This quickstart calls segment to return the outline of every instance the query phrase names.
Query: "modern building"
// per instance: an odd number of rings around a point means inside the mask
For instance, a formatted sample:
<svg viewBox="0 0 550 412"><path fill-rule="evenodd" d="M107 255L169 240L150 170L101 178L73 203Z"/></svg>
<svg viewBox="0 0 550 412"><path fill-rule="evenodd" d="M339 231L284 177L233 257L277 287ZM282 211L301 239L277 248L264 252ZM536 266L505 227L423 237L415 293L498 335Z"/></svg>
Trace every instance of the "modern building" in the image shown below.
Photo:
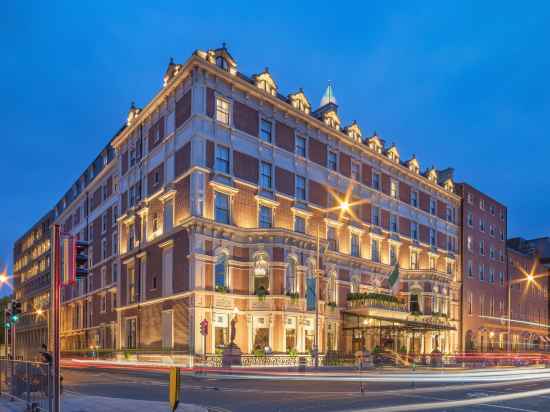
<svg viewBox="0 0 550 412"><path fill-rule="evenodd" d="M470 185L466 183L457 183L456 190L462 199L461 216L462 272L462 316L461 321L463 329L462 343L464 351L487 351L499 348L503 349L507 330L501 323L501 319L508 314L508 277L506 253L507 225L507 210L505 206Z"/></svg>
<svg viewBox="0 0 550 412"><path fill-rule="evenodd" d="M283 96L268 70L250 77L239 72L234 58L224 48L195 52L185 64L170 64L164 78L164 87L143 109L131 108L127 127L112 141L119 159L121 215L119 219L121 274L119 285L120 305L117 309L121 334L118 343L120 349L171 350L182 353L216 353L231 341L231 324L235 325L235 342L245 354L268 347L274 352L307 352L314 347L317 332L320 351L338 350L347 352L378 347L411 352L454 351L459 348L460 249L457 216L460 205L449 171L439 173L434 167L423 172L415 156L403 162L395 145L388 146L375 134L367 138L355 121L343 127L332 88L328 88L319 108L314 109L302 90ZM388 277L399 263L401 304L379 296L389 292ZM316 275L319 279L319 327L313 305ZM202 319L209 321L209 333L205 340L199 332ZM343 202L350 210L338 210Z"/></svg>
<svg viewBox="0 0 550 412"><path fill-rule="evenodd" d="M50 248L50 228L54 218L54 211L49 211L38 221L19 239L15 242L13 250L14 292L14 298L21 302L22 314L16 325L16 355L29 359L38 358L41 344L47 344L48 316L50 288L50 261L51 257Z"/></svg>

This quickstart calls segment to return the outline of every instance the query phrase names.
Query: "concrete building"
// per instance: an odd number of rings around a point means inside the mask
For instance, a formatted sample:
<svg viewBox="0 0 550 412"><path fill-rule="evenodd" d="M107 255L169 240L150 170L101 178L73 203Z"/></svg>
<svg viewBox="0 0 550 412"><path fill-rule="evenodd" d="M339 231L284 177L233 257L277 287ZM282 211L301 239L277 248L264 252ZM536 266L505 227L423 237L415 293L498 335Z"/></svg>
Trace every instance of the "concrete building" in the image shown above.
<svg viewBox="0 0 550 412"><path fill-rule="evenodd" d="M461 217L462 269L462 307L463 347L465 351L486 351L504 347L506 328L502 328L501 318L506 316L508 312L508 278L506 252L507 226L507 210L505 206L470 185L466 183L458 183L455 188L462 199Z"/></svg>

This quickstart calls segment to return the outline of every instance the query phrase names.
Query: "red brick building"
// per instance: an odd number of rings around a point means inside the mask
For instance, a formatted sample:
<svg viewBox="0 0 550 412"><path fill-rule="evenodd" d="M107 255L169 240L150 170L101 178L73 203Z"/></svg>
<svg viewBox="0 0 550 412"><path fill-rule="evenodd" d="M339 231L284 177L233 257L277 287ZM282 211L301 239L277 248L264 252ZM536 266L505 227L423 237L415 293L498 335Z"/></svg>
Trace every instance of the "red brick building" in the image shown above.
<svg viewBox="0 0 550 412"><path fill-rule="evenodd" d="M504 347L506 329L499 319L507 316L507 291L508 281L506 255L507 217L507 210L505 206L466 183L458 183L455 188L462 199L461 215L462 269L462 306L463 348L467 351L486 351Z"/></svg>

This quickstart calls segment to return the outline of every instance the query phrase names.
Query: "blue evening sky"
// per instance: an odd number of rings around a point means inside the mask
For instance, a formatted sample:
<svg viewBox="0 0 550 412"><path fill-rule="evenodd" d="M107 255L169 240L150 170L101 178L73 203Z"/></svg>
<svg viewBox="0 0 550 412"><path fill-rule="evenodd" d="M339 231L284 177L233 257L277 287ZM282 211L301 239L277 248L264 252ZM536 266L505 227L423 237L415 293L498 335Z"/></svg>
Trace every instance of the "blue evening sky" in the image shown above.
<svg viewBox="0 0 550 412"><path fill-rule="evenodd" d="M225 40L241 71L251 75L268 66L284 95L303 87L313 106L317 106L328 80L332 80L344 125L356 118L366 135L376 130L388 143L395 142L405 159L415 152L422 166L455 167L456 179L467 181L509 206L509 236L537 237L550 234L549 136L550 54L548 50L550 8L546 2L459 1L377 2L233 1L229 2L165 1L132 1L56 2L5 2L0 13L0 110L2 149L0 153L2 199L0 203L0 262L11 264L12 243L56 202L125 120L131 100L142 106L159 90L169 56L183 63L195 49L216 48Z"/></svg>

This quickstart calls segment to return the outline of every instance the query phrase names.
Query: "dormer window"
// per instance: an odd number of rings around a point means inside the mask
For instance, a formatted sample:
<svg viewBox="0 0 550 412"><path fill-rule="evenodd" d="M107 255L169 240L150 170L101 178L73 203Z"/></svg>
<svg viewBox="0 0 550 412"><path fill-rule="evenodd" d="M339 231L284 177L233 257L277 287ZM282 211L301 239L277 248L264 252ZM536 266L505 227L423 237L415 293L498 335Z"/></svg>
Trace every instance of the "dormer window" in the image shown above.
<svg viewBox="0 0 550 412"><path fill-rule="evenodd" d="M292 106L298 110L305 113L309 114L311 109L311 106L309 102L302 89L300 89L297 93L291 94L288 97L289 100Z"/></svg>
<svg viewBox="0 0 550 412"><path fill-rule="evenodd" d="M217 66L223 70L228 71L229 71L229 66L227 60L222 56L217 56L215 60Z"/></svg>
<svg viewBox="0 0 550 412"><path fill-rule="evenodd" d="M391 160L397 163L399 162L399 152L398 152L396 147L394 146L392 146L387 152L387 157Z"/></svg>
<svg viewBox="0 0 550 412"><path fill-rule="evenodd" d="M382 143L376 133L367 141L368 145L369 148L375 152L381 154L383 146Z"/></svg>
<svg viewBox="0 0 550 412"><path fill-rule="evenodd" d="M433 168L428 171L427 176L428 180L432 181L433 182L437 182L437 177L438 179L437 172L434 168Z"/></svg>
<svg viewBox="0 0 550 412"><path fill-rule="evenodd" d="M454 190L454 185L451 179L449 179L445 181L444 185L444 189L450 192L453 192Z"/></svg>
<svg viewBox="0 0 550 412"><path fill-rule="evenodd" d="M419 174L420 172L419 162L418 161L414 155L413 156L407 163L409 170L416 174Z"/></svg>
<svg viewBox="0 0 550 412"><path fill-rule="evenodd" d="M277 92L277 86L275 82L271 76L267 68L260 74L254 76L255 83L258 88L271 95L276 96Z"/></svg>
<svg viewBox="0 0 550 412"><path fill-rule="evenodd" d="M355 120L350 126L346 127L345 131L350 138L355 141L359 142L363 139L362 138L361 130L357 124Z"/></svg>
<svg viewBox="0 0 550 412"><path fill-rule="evenodd" d="M340 120L337 114L334 110L333 110L326 112L323 117L324 123L330 127L334 129L339 130L340 126Z"/></svg>

